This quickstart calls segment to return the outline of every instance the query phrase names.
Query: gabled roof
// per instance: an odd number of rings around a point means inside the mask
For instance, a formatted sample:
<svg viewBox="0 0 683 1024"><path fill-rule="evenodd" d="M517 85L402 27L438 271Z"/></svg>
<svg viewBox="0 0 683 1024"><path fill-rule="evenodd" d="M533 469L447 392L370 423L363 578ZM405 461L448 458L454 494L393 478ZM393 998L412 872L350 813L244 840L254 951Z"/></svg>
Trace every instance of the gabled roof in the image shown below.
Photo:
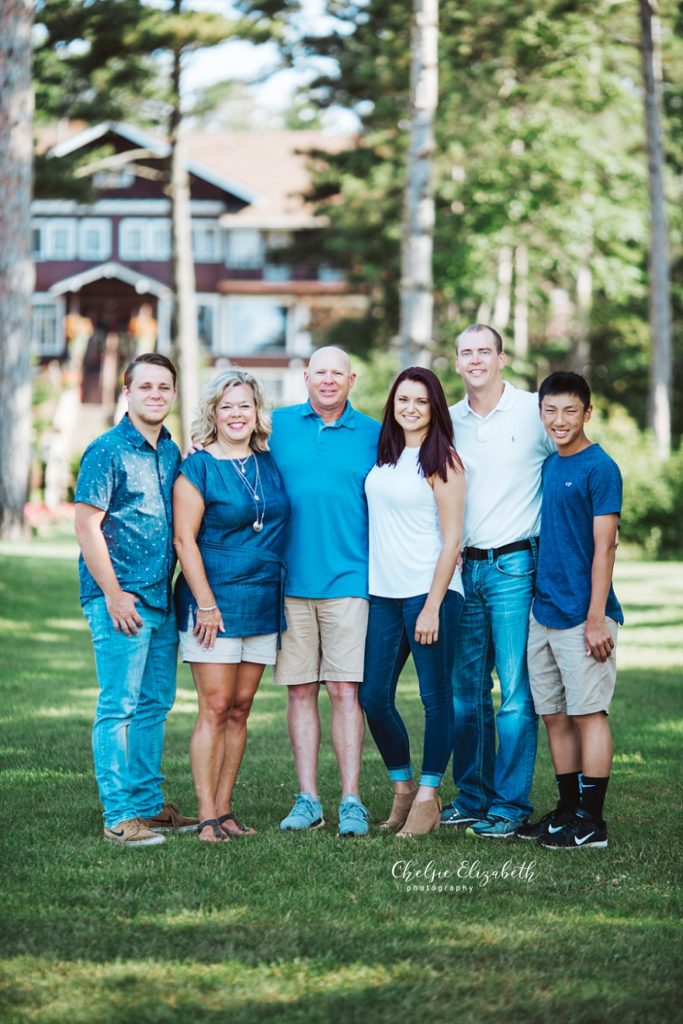
<svg viewBox="0 0 683 1024"><path fill-rule="evenodd" d="M47 156L58 158L71 154L89 146L112 132L136 147L147 149L159 158L166 158L170 151L169 143L164 139L152 135L137 127L119 122L108 121L78 131L50 148ZM240 199L249 204L258 203L260 198L256 192L222 174L216 174L213 170L198 163L191 159L187 163L187 169L189 173ZM192 152L188 145L188 153Z"/></svg>
<svg viewBox="0 0 683 1024"><path fill-rule="evenodd" d="M259 194L259 201L236 212L222 215L220 222L225 225L283 230L314 226L320 222L305 197L311 186L310 151L336 152L354 146L354 137L350 135L329 135L320 131L289 131L190 133L187 138L188 150L199 163L219 174L229 173L238 182L247 182Z"/></svg>
<svg viewBox="0 0 683 1024"><path fill-rule="evenodd" d="M330 135L317 130L289 131L188 133L185 142L190 159L188 167L192 174L244 200L247 205L235 212L221 216L223 226L287 231L316 226L320 221L305 198L311 184L309 151L337 152L353 147L355 140L353 135ZM117 122L105 122L96 126L57 126L62 137L56 143L44 128L38 133L44 147L50 145L49 153L54 156L64 156L97 141L110 132L115 132L132 146L146 148L162 157L168 153L168 142L137 127Z"/></svg>
<svg viewBox="0 0 683 1024"><path fill-rule="evenodd" d="M161 298L171 296L170 288L146 274L136 272L116 262L107 262L96 266L53 284L49 289L50 294L59 295L69 292L77 292L86 285L101 279L116 279L133 287L140 294L151 294Z"/></svg>

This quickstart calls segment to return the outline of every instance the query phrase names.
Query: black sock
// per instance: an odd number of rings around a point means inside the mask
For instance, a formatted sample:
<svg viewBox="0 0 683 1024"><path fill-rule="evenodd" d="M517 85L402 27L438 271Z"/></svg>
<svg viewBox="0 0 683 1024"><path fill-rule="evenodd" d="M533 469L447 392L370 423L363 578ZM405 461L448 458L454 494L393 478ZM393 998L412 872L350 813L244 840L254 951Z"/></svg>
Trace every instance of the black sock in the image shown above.
<svg viewBox="0 0 683 1024"><path fill-rule="evenodd" d="M559 810L562 811L572 813L576 811L580 805L579 772L575 772L565 773L556 775L556 780L559 790Z"/></svg>
<svg viewBox="0 0 683 1024"><path fill-rule="evenodd" d="M582 779L580 808L595 820L598 825L603 825L603 820L602 815L606 792L609 780L609 776L605 777L590 777L583 774Z"/></svg>

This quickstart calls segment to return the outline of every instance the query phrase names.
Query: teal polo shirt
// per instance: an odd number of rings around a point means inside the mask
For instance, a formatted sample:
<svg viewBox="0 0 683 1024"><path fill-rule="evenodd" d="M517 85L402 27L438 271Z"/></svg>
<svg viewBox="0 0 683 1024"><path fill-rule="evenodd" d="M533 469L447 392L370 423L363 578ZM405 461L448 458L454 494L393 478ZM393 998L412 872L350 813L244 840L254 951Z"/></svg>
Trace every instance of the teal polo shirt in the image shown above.
<svg viewBox="0 0 683 1024"><path fill-rule="evenodd" d="M368 517L364 486L365 478L376 461L380 423L353 409L348 401L342 416L335 423L325 424L308 402L274 411L270 445L291 503L291 512L284 556L288 571L286 591L287 596L311 599L327 599L347 597L368 598Z"/></svg>

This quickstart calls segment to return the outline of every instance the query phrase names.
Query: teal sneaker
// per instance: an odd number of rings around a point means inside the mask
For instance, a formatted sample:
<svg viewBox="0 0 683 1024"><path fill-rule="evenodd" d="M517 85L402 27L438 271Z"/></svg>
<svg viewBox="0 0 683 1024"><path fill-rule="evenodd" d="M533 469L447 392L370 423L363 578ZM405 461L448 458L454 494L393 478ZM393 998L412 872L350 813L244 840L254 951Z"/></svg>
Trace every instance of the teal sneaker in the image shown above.
<svg viewBox="0 0 683 1024"><path fill-rule="evenodd" d="M476 823L467 829L467 834L478 837L496 839L506 839L513 838L516 834L517 829L525 822L521 821L515 821L498 816L492 815L485 820Z"/></svg>
<svg viewBox="0 0 683 1024"><path fill-rule="evenodd" d="M280 830L287 831L315 830L325 825L321 802L309 793L295 794L295 802L290 814L280 822Z"/></svg>
<svg viewBox="0 0 683 1024"><path fill-rule="evenodd" d="M339 827L338 834L342 837L359 837L367 835L369 830L369 813L358 797L348 796L339 804Z"/></svg>
<svg viewBox="0 0 683 1024"><path fill-rule="evenodd" d="M471 825L482 823L482 818L461 812L457 807L454 802L452 802L443 809L440 814L440 819L441 825L445 825L464 828Z"/></svg>

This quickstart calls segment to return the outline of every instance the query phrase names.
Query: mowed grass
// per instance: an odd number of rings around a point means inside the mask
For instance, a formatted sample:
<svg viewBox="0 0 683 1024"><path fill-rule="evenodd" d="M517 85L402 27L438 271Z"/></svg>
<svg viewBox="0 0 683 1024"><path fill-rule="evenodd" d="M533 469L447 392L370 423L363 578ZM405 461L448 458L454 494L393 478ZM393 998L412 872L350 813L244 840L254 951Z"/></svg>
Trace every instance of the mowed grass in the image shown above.
<svg viewBox="0 0 683 1024"><path fill-rule="evenodd" d="M609 850L548 851L520 841L486 842L444 829L426 838L402 843L374 828L367 840L341 840L336 836L337 774L329 740L327 700L321 701L325 722L320 783L328 827L312 835L280 835L277 828L296 788L285 724L285 694L265 678L253 710L249 745L237 789L236 811L259 829L257 836L218 846L201 845L192 835L169 839L163 847L132 851L105 845L91 764L90 729L97 692L89 636L78 605L73 545L67 541L0 548L2 880L2 1022L105 1022L364 1022L589 1022L613 1019L621 1023L681 1020L678 986L680 833L681 645L683 638L683 565L619 564L616 587L626 607L627 625L620 637L620 674L611 718L617 754L608 796ZM196 699L186 666L179 669L178 699L168 724L166 750L167 792L186 812L195 808L187 751ZM363 794L376 822L387 812L391 798L379 757L368 737L364 756ZM540 814L556 801L545 737L540 737L534 794ZM401 700L419 760L421 710L412 671L401 682Z"/></svg>

